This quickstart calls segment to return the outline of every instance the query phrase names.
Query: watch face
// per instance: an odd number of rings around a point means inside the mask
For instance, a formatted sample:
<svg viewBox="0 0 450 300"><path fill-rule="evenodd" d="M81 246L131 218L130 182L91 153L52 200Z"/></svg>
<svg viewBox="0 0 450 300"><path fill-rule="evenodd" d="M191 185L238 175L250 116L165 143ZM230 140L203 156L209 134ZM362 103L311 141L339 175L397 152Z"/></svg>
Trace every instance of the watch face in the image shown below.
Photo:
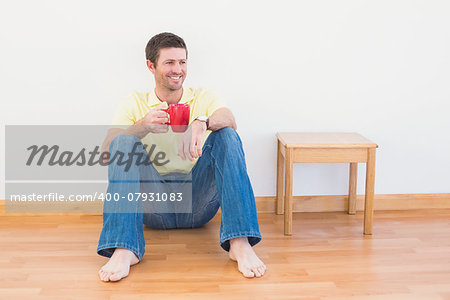
<svg viewBox="0 0 450 300"><path fill-rule="evenodd" d="M199 116L197 119L197 120L206 122L208 119L208 117L204 116Z"/></svg>

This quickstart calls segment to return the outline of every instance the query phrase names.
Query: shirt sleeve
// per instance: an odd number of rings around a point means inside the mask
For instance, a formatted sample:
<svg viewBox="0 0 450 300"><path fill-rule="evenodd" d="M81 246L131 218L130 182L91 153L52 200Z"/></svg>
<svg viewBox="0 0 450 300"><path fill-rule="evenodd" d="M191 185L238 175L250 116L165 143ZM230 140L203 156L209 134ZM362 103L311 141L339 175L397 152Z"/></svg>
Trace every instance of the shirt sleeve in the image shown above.
<svg viewBox="0 0 450 300"><path fill-rule="evenodd" d="M132 125L136 123L136 116L134 112L137 108L137 102L135 94L132 94L126 98L121 104L115 114L113 118L111 126L112 125Z"/></svg>
<svg viewBox="0 0 450 300"><path fill-rule="evenodd" d="M210 117L216 110L220 108L227 107L223 99L214 93L210 91L208 91L205 96L207 100L206 112L206 116Z"/></svg>

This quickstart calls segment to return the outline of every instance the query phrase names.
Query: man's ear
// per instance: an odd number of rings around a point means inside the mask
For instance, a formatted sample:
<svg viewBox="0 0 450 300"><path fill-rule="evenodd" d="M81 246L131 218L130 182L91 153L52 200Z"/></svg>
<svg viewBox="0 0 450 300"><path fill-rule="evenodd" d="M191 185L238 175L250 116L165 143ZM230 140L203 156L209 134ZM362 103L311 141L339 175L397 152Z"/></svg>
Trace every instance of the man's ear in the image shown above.
<svg viewBox="0 0 450 300"><path fill-rule="evenodd" d="M155 72L156 66L149 60L147 60L146 63L149 70L154 74Z"/></svg>

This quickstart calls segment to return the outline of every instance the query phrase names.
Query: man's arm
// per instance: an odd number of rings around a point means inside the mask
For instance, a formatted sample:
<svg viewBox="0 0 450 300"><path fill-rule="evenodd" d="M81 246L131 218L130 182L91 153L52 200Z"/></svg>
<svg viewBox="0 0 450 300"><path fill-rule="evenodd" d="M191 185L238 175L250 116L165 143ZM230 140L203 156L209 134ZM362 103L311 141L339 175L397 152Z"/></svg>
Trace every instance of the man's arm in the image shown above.
<svg viewBox="0 0 450 300"><path fill-rule="evenodd" d="M141 139L151 132L156 133L164 133L168 131L168 126L167 124L168 120L167 113L163 110L168 106L165 102L153 109L143 118L139 120L134 124L125 129L115 128L109 129L101 147L101 152L109 152L109 147L114 138L121 134L128 134L133 135ZM105 164L108 161L104 160Z"/></svg>
<svg viewBox="0 0 450 300"><path fill-rule="evenodd" d="M216 131L226 127L230 127L236 130L237 130L237 126L235 120L235 119L230 109L224 107L216 110L209 118L209 130Z"/></svg>
<svg viewBox="0 0 450 300"><path fill-rule="evenodd" d="M202 155L202 146L205 133L207 129L214 131L216 131L226 127L230 127L236 130L237 126L233 115L230 109L226 108L218 108L209 118L209 128L206 128L206 123L202 121L196 120L192 123L187 132L181 137L178 148L178 154L183 160L187 158L192 161Z"/></svg>

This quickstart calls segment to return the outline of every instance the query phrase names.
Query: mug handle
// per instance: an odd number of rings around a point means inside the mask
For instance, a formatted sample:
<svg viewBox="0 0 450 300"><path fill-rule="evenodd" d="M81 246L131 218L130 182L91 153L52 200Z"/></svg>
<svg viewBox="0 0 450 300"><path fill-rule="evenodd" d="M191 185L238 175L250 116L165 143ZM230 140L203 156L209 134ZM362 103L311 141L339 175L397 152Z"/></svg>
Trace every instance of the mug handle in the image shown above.
<svg viewBox="0 0 450 300"><path fill-rule="evenodd" d="M170 106L166 109L160 109L164 111L168 114L168 118L169 120L167 124L170 125L170 119L171 107Z"/></svg>

